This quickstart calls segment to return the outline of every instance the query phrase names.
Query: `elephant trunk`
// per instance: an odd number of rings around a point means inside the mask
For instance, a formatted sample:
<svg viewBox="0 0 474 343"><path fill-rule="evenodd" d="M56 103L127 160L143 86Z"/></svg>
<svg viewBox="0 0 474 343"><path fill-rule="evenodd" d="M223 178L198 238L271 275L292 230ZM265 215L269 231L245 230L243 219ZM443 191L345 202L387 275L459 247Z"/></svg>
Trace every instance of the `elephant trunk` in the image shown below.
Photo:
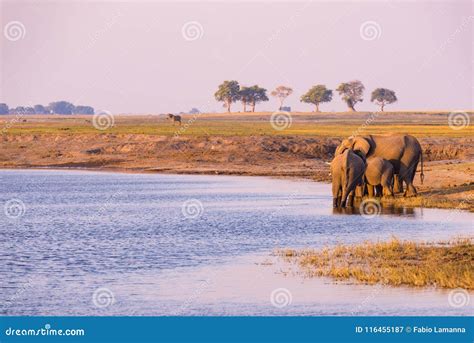
<svg viewBox="0 0 474 343"><path fill-rule="evenodd" d="M420 179L422 185L424 180L423 164L423 152L421 150L420 156L421 168Z"/></svg>
<svg viewBox="0 0 474 343"><path fill-rule="evenodd" d="M342 190L341 207L345 207L348 195L349 195L350 189L350 183L349 168L350 170L349 164L347 151L346 154L343 169L343 175Z"/></svg>

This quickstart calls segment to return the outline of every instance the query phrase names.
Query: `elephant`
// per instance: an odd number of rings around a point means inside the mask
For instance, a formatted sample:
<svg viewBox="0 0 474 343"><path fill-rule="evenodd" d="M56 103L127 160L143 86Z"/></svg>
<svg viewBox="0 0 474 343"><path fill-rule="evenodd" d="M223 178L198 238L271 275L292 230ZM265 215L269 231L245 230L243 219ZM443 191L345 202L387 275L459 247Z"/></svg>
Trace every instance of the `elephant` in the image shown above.
<svg viewBox="0 0 474 343"><path fill-rule="evenodd" d="M395 185L400 181L404 181L407 186L404 196L415 196L417 192L413 182L417 167L419 162L421 162L421 172L420 176L422 185L424 177L423 168L423 156L421 146L417 139L411 135L399 134L389 134L387 135L379 135L353 136L343 140L336 150L335 155L341 154L347 149L351 149L362 154L367 158L373 156L380 157L390 162L394 168L395 180Z"/></svg>
<svg viewBox="0 0 474 343"><path fill-rule="evenodd" d="M367 164L365 174L365 182L367 186L368 196L373 198L375 195L374 188L377 187L378 193L383 196L393 197L393 181L394 169L391 163L388 161L379 157L373 156L366 159Z"/></svg>
<svg viewBox="0 0 474 343"><path fill-rule="evenodd" d="M173 120L172 121L174 126L176 122L177 123L181 126L182 124L182 119L180 115L174 115L170 113L167 114L167 119Z"/></svg>
<svg viewBox="0 0 474 343"><path fill-rule="evenodd" d="M341 154L336 156L331 163L332 186L333 202L333 207L339 207L337 206L345 207L348 197L349 199L349 206L353 205L355 187L363 185L363 178L366 166L364 160L352 150L348 149Z"/></svg>

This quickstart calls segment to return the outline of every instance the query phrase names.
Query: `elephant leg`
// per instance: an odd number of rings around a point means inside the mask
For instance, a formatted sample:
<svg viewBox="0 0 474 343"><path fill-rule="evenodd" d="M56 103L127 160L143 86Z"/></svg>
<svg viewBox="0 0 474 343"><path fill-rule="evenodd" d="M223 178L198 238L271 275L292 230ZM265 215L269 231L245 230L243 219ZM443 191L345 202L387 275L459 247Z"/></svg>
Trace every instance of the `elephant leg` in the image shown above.
<svg viewBox="0 0 474 343"><path fill-rule="evenodd" d="M385 198L385 196L389 197L393 197L393 178L390 173L385 173L387 174L382 175L382 185L383 187L382 194Z"/></svg>
<svg viewBox="0 0 474 343"><path fill-rule="evenodd" d="M347 195L346 196L342 196L340 206L341 208L345 208L346 207Z"/></svg>
<svg viewBox="0 0 474 343"><path fill-rule="evenodd" d="M417 196L417 191L413 184L412 183L408 183L410 184L407 184L407 189L404 195L406 197L412 197Z"/></svg>
<svg viewBox="0 0 474 343"><path fill-rule="evenodd" d="M397 193L402 193L403 191L403 181L400 176L399 174L395 174L393 179L394 183L394 192Z"/></svg>
<svg viewBox="0 0 474 343"><path fill-rule="evenodd" d="M342 208L346 207L347 199L350 192L348 192L348 191L344 189L342 192L341 202L341 206Z"/></svg>
<svg viewBox="0 0 474 343"><path fill-rule="evenodd" d="M340 184L337 183L339 182L333 181L332 187L333 201L333 207L336 207L340 206L341 198L341 188Z"/></svg>
<svg viewBox="0 0 474 343"><path fill-rule="evenodd" d="M393 197L394 195L392 189L391 190L391 185L387 185L383 187L383 196L386 197Z"/></svg>
<svg viewBox="0 0 474 343"><path fill-rule="evenodd" d="M360 185L356 187L355 196L357 198L362 198L364 194L364 186L362 185Z"/></svg>
<svg viewBox="0 0 474 343"><path fill-rule="evenodd" d="M369 198L373 198L375 194L374 194L375 192L374 187L373 185L369 185L368 183L367 188L368 196Z"/></svg>
<svg viewBox="0 0 474 343"><path fill-rule="evenodd" d="M415 164L409 168L404 168L400 170L400 175L407 185L406 192L405 190L404 196L407 197L412 197L417 195L417 191L413 184L414 177L416 172L417 164L419 163Z"/></svg>
<svg viewBox="0 0 474 343"><path fill-rule="evenodd" d="M349 207L353 207L354 203L354 191L351 191L349 195L348 196L348 205Z"/></svg>
<svg viewBox="0 0 474 343"><path fill-rule="evenodd" d="M379 185L375 186L376 193L376 197L381 197L383 193L383 189L382 185Z"/></svg>

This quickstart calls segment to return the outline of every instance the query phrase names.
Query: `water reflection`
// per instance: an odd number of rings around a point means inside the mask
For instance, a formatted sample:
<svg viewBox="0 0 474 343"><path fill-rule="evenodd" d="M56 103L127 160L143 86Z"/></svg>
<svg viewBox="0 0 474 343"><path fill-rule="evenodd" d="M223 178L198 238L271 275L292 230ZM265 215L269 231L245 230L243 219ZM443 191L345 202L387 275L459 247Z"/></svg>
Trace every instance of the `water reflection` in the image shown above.
<svg viewBox="0 0 474 343"><path fill-rule="evenodd" d="M401 216L405 216L413 218L423 218L423 211L417 211L413 208L396 206L392 204L381 204L377 211L376 209L377 214L390 215ZM340 214L359 215L366 214L370 215L375 214L374 212L364 213L361 205L362 201L354 201L354 207L338 208L333 208L333 214L337 215Z"/></svg>

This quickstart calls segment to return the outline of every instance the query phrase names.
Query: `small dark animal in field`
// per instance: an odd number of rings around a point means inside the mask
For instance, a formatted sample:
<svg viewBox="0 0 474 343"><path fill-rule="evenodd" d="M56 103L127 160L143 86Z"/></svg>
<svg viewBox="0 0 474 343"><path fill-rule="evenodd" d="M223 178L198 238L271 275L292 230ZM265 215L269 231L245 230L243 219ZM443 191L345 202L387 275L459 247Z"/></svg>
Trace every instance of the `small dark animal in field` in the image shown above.
<svg viewBox="0 0 474 343"><path fill-rule="evenodd" d="M177 115L174 115L170 113L166 115L169 117L167 118L173 121L173 125L175 125L176 122L178 122L180 126L182 124L181 120L181 116Z"/></svg>

